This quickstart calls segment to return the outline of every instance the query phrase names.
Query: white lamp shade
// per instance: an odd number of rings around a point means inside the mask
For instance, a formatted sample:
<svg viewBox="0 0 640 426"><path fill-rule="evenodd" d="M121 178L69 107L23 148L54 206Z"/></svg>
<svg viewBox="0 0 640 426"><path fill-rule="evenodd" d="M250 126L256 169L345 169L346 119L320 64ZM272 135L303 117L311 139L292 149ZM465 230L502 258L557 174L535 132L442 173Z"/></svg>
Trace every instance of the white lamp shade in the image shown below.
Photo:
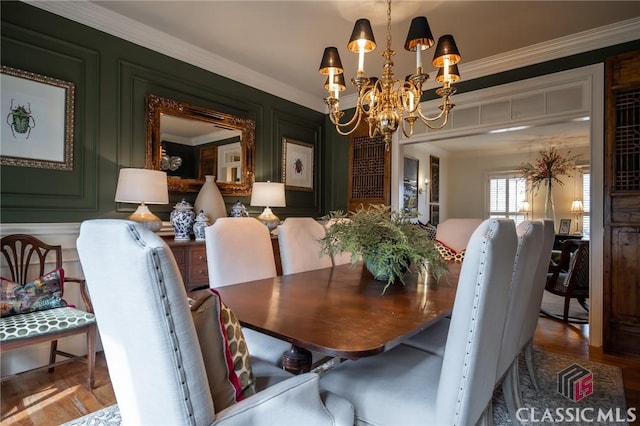
<svg viewBox="0 0 640 426"><path fill-rule="evenodd" d="M583 205L581 200L576 200L572 202L572 203L570 211L574 213L582 213L583 211Z"/></svg>
<svg viewBox="0 0 640 426"><path fill-rule="evenodd" d="M252 206L275 207L286 207L284 183L268 182L254 182L253 184L250 205Z"/></svg>
<svg viewBox="0 0 640 426"><path fill-rule="evenodd" d="M529 202L527 201L523 201L521 204L519 211L522 212L531 212L531 207Z"/></svg>
<svg viewBox="0 0 640 426"><path fill-rule="evenodd" d="M115 197L115 202L134 203L157 204L169 204L168 194L167 177L166 172L147 169L124 168L120 170Z"/></svg>

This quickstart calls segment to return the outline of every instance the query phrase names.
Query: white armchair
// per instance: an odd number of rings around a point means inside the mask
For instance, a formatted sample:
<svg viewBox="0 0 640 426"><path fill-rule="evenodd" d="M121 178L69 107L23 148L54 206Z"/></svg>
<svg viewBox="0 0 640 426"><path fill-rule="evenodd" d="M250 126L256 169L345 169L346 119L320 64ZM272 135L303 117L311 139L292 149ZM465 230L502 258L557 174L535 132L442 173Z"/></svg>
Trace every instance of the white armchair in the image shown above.
<svg viewBox="0 0 640 426"><path fill-rule="evenodd" d="M111 379L123 423L140 425L177 424L205 425L214 424L236 425L257 424L302 424L353 425L352 405L342 398L324 393L322 399L318 390L318 377L311 373L293 377L274 366L260 364L261 374L271 374L283 380L220 411L216 412L204 361L182 279L172 253L160 237L135 222L121 220L99 219L82 222L77 244L79 256L92 298ZM89 424L92 419L82 418L71 424Z"/></svg>

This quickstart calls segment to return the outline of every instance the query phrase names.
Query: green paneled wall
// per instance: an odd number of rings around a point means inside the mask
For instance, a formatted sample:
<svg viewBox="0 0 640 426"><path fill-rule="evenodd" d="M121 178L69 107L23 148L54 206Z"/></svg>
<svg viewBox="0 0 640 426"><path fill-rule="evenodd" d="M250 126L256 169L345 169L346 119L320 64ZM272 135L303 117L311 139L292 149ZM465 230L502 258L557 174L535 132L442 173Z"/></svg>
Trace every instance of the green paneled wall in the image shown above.
<svg viewBox="0 0 640 426"><path fill-rule="evenodd" d="M287 207L276 212L281 216L319 216L325 212L325 178L324 115L280 98L252 88L22 3L2 1L1 6L1 61L4 65L72 82L75 86L74 153L74 171L65 171L9 166L1 167L1 222L75 222L98 217L122 217L131 212L134 206L123 205L119 212L113 200L119 167L145 167L145 96L150 93L256 120L256 180L281 181L282 138L287 137L314 144L316 173L314 192L287 191ZM171 194L171 204L152 208L160 217L167 221L173 203L184 195L192 202L196 194ZM226 201L229 207L239 198L230 196ZM249 207L249 197L239 199Z"/></svg>
<svg viewBox="0 0 640 426"><path fill-rule="evenodd" d="M281 181L282 138L287 137L315 144L315 173L314 192L287 191L287 207L276 211L281 218L289 216L319 216L330 210L345 209L347 204L347 178L348 138L337 134L326 116L317 112L49 13L20 2L1 1L1 62L5 65L73 82L76 86L74 156L74 170L69 172L31 168L4 166L0 169L1 189L1 222L76 222L95 217L123 217L134 209L124 204L119 212L113 199L119 167L144 167L145 123L145 96L150 93L256 120L256 180ZM456 85L460 93L602 62L609 56L640 49L639 40L468 81L462 81ZM154 211L167 221L172 205L154 207ZM171 203L178 202L182 194L171 194ZM424 95L423 100L434 99L433 91ZM229 207L237 200L231 197L226 200ZM187 194L187 199L193 201L195 194ZM247 207L249 198L240 198Z"/></svg>

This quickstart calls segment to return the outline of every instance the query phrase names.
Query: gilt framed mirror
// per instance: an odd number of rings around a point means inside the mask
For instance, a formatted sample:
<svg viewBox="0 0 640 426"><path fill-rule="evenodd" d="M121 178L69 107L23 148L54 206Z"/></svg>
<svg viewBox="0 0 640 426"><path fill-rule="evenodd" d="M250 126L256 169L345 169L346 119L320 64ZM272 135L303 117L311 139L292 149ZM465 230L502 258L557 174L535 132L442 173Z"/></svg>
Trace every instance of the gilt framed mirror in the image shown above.
<svg viewBox="0 0 640 426"><path fill-rule="evenodd" d="M255 124L253 120L220 112L151 94L146 97L146 137L145 168L167 171L169 191L186 192L198 192L205 181L205 175L213 175L222 195L233 196L250 196L255 170Z"/></svg>

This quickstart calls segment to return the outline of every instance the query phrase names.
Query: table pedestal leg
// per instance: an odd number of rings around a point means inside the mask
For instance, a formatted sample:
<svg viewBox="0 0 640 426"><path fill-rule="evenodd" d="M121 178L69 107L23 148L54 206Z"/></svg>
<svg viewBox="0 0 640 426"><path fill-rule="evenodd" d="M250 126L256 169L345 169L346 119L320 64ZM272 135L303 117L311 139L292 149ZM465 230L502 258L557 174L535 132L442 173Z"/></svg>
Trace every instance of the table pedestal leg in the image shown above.
<svg viewBox="0 0 640 426"><path fill-rule="evenodd" d="M294 374L302 374L310 371L312 363L312 356L309 350L292 345L290 349L284 352L282 358L282 363L283 369Z"/></svg>

